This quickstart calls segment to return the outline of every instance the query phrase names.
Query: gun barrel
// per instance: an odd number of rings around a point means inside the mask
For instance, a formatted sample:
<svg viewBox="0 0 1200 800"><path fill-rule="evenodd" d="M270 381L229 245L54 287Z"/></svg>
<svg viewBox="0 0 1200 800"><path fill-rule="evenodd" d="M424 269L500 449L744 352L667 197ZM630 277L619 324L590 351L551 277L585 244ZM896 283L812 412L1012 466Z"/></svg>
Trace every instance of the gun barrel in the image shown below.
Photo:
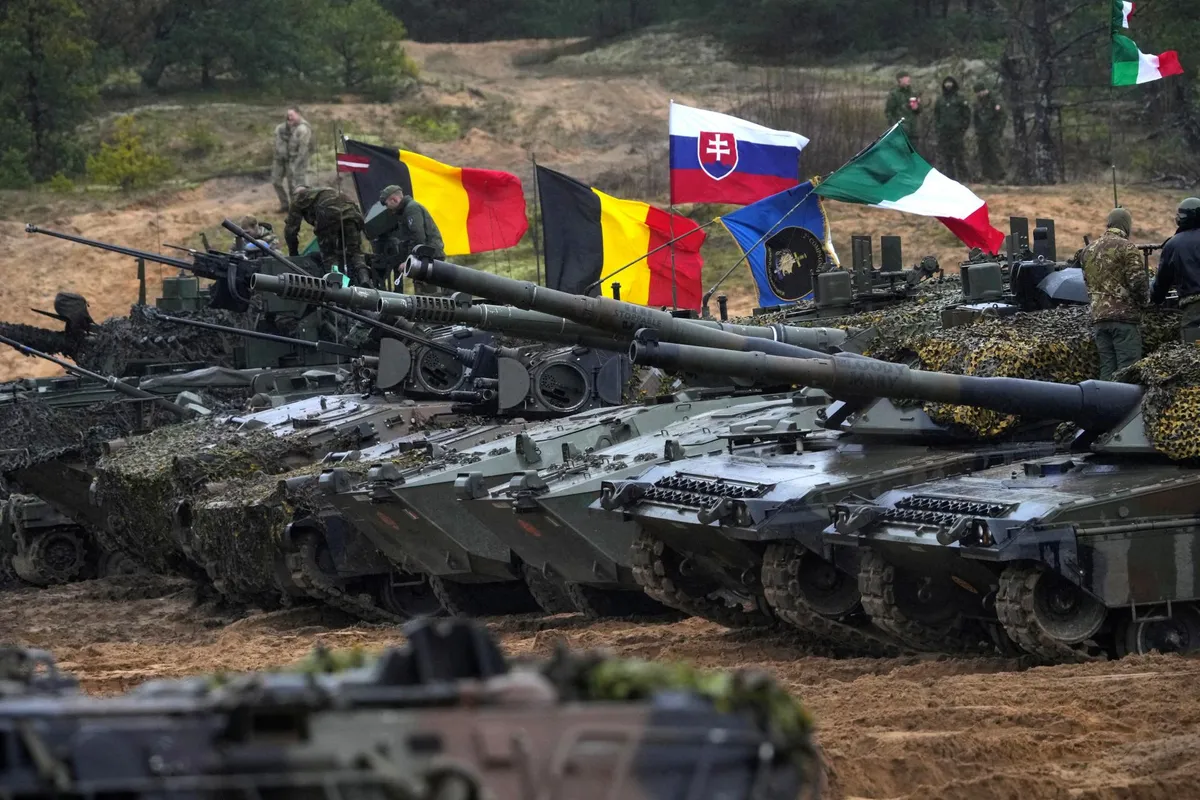
<svg viewBox="0 0 1200 800"><path fill-rule="evenodd" d="M410 256L405 273L410 278L530 310L561 317L589 327L598 328L624 338L630 338L641 328L653 328L662 340L730 350L766 352L781 355L805 358L824 357L827 353L811 348L827 344L836 329L812 329L790 328L787 334L772 328L751 328L709 321L705 322L676 318L668 312L602 297L580 296L436 260L421 260ZM841 340L845 340L845 332L840 330Z"/></svg>
<svg viewBox="0 0 1200 800"><path fill-rule="evenodd" d="M147 400L177 416L182 420L191 416L192 412L182 406L134 386L124 383L115 377L102 375L29 347L13 339L0 335L0 343L6 344L24 353L55 363L70 373L102 382L117 392L136 399Z"/></svg>
<svg viewBox="0 0 1200 800"><path fill-rule="evenodd" d="M439 324L459 324L546 341L573 345L578 344L603 350L625 350L630 337L617 337L598 329L571 322L560 317L503 306L487 305L462 306L449 298L404 295L399 293L352 287L332 286L318 277L292 274L274 275L257 273L250 278L251 291L276 294L284 298L315 303L323 303L378 312L412 322Z"/></svg>
<svg viewBox="0 0 1200 800"><path fill-rule="evenodd" d="M159 254L77 236L39 227L33 224L27 224L25 229L27 233L38 233L100 249L183 269L191 270L194 266L191 262Z"/></svg>
<svg viewBox="0 0 1200 800"><path fill-rule="evenodd" d="M1040 419L1069 420L1091 430L1107 430L1124 420L1140 403L1144 390L1138 385L1093 380L1074 385L1014 378L966 376L909 369L904 365L867 359L832 358L798 359L759 353L741 353L657 341L654 330L639 331L629 353L634 363L672 370L700 370L777 384L788 383L820 388L836 396L878 397L939 402L977 407Z"/></svg>
<svg viewBox="0 0 1200 800"><path fill-rule="evenodd" d="M200 328L244 337L277 342L292 345L297 347L348 356L355 356L359 354L358 349L336 342L332 342L323 340L311 341L280 335L176 317L155 312L155 317L171 323Z"/></svg>

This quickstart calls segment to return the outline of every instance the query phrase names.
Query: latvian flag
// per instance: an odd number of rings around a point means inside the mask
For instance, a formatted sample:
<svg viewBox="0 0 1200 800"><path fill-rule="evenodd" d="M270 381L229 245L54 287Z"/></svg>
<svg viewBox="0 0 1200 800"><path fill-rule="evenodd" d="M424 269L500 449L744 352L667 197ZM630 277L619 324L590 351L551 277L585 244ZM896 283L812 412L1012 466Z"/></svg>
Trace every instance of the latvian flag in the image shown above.
<svg viewBox="0 0 1200 800"><path fill-rule="evenodd" d="M1122 86L1140 84L1183 73L1176 51L1169 51L1154 55L1143 53L1131 39L1121 34L1121 30L1130 29L1130 20L1135 10L1135 3L1113 0L1111 30L1112 46L1112 86Z"/></svg>
<svg viewBox="0 0 1200 800"><path fill-rule="evenodd" d="M898 123L873 144L818 185L815 191L818 195L836 200L937 218L969 247L978 247L989 254L998 254L1003 244L1005 234L991 226L987 204L967 188L941 174L915 152Z"/></svg>
<svg viewBox="0 0 1200 800"><path fill-rule="evenodd" d="M360 203L365 212L378 202L378 194L389 185L399 185L426 208L437 224L442 235L447 256L463 255L514 247L529 228L522 183L516 175L500 171L458 167L442 163L414 152L343 139L347 154L368 163L366 171L355 170L353 176Z"/></svg>
<svg viewBox="0 0 1200 800"><path fill-rule="evenodd" d="M345 153L338 153L336 162L337 172L341 173L348 172L367 172L370 168L370 161L367 157Z"/></svg>
<svg viewBox="0 0 1200 800"><path fill-rule="evenodd" d="M729 115L694 108L671 102L669 116L670 162L670 192L672 204L702 202L748 205L799 184L799 153L810 141L798 134L770 129Z"/></svg>

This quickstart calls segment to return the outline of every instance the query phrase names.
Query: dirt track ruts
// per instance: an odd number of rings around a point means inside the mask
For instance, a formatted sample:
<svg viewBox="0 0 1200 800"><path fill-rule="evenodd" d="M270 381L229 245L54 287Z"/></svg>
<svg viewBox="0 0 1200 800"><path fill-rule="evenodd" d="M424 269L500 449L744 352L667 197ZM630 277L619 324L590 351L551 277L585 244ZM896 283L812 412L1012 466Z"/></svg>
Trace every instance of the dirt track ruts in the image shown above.
<svg viewBox="0 0 1200 800"><path fill-rule="evenodd" d="M487 621L512 656L548 654L559 640L579 648L607 647L625 655L686 660L704 667L758 667L772 672L812 708L831 767L831 798L1043 799L1124 800L1131 798L1174 800L1200 796L1200 660L1155 655L1108 663L1022 669L1017 662L1003 659L831 659L805 655L791 636L741 633L695 619L669 624L590 622L570 615L541 619L524 616ZM378 648L402 640L396 628L351 623L334 612L305 608L238 616L199 602L194 587L185 581L138 577L8 593L0 607L0 641L47 648L93 693L115 693L152 678L280 666L299 659L319 640L333 647Z"/></svg>

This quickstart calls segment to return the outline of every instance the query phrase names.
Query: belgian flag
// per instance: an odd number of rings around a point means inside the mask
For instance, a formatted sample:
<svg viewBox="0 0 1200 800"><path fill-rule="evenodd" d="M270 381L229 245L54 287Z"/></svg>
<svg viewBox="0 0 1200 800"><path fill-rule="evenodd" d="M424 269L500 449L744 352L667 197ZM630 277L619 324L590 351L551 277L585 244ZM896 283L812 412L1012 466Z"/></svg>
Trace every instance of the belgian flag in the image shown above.
<svg viewBox="0 0 1200 800"><path fill-rule="evenodd" d="M560 173L538 166L536 171L542 213L547 282L548 287L576 294L588 294L587 286L605 277L600 288L605 296L612 296L611 282L620 282L620 300L648 306L672 306L672 248L678 307L699 310L702 292L701 283L702 258L699 251L707 236L696 223L683 216L666 212L643 202L615 198ZM683 237L672 246L647 255L676 237ZM636 262L608 280L607 275Z"/></svg>
<svg viewBox="0 0 1200 800"><path fill-rule="evenodd" d="M515 175L501 171L456 167L439 162L417 153L344 139L345 152L367 158L370 164L365 172L355 172L353 177L364 214L377 203L379 193L389 185L400 185L429 211L441 232L447 256L462 255L514 247L528 229L525 199L520 179Z"/></svg>

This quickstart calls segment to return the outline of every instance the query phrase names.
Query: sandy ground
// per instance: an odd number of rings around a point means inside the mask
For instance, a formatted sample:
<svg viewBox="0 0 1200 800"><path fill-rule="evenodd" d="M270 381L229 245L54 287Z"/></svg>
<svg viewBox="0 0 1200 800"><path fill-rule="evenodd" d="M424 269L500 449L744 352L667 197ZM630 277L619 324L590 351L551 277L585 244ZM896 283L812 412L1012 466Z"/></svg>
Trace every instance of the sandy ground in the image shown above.
<svg viewBox="0 0 1200 800"><path fill-rule="evenodd" d="M998 800L1002 798L1112 800L1147 798L1171 800L1200 796L1200 660L1150 655L1111 663L1020 670L1017 663L1000 659L829 659L807 656L786 636L747 635L694 619L671 624L587 623L574 615L541 619L521 617L487 621L510 655L547 655L559 640L578 648L609 647L622 655L683 660L707 667L755 667L770 671L812 708L832 769L832 798ZM150 678L282 666L300 659L317 641L335 647L377 648L403 641L397 629L349 623L335 613L306 608L231 618L196 604L193 587L176 579L134 578L7 594L0 608L0 641L46 648L93 693L115 693Z"/></svg>

